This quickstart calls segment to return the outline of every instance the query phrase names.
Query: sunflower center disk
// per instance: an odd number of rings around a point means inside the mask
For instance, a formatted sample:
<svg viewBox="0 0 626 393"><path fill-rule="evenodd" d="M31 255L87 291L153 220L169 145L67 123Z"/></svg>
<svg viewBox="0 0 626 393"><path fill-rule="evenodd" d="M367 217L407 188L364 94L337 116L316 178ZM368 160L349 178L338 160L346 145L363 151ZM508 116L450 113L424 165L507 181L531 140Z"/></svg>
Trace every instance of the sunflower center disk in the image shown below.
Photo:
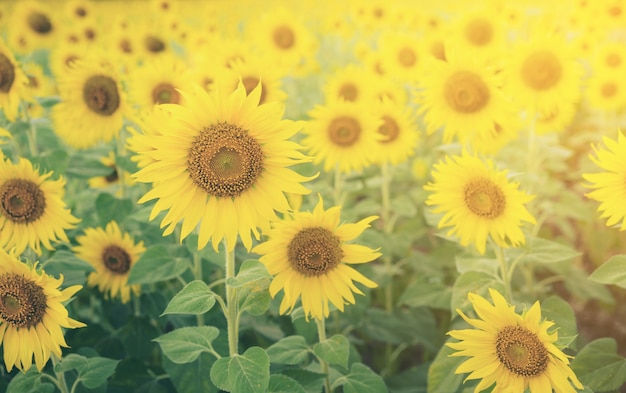
<svg viewBox="0 0 626 393"><path fill-rule="evenodd" d="M120 104L120 98L116 82L110 77L102 75L97 75L89 78L85 83L83 89L83 99L86 105L94 112L104 116L110 116L117 110Z"/></svg>
<svg viewBox="0 0 626 393"><path fill-rule="evenodd" d="M611 53L607 55L606 59L606 63L609 67L614 68L616 68L620 66L622 62L621 58L619 54L613 53Z"/></svg>
<svg viewBox="0 0 626 393"><path fill-rule="evenodd" d="M355 118L344 116L343 117L339 117L332 120L328 127L328 131L329 139L335 144L344 147L350 146L358 141L361 131L360 123Z"/></svg>
<svg viewBox="0 0 626 393"><path fill-rule="evenodd" d="M114 245L106 247L102 254L102 260L106 268L113 273L121 275L127 273L130 269L131 263L131 259L129 255L123 248Z"/></svg>
<svg viewBox="0 0 626 393"><path fill-rule="evenodd" d="M531 377L539 375L546 370L548 363L548 353L545 347L539 339L537 335L522 327L518 326L508 326L499 331L496 337L496 354L501 363L510 371L518 375L526 377Z"/></svg>
<svg viewBox="0 0 626 393"><path fill-rule="evenodd" d="M416 63L417 59L417 57L415 51L410 48L404 47L398 53L397 58L400 64L405 67L411 67Z"/></svg>
<svg viewBox="0 0 626 393"><path fill-rule="evenodd" d="M354 84L350 83L344 83L339 90L339 97L340 97L347 101L352 102L356 101L358 97L358 89Z"/></svg>
<svg viewBox="0 0 626 393"><path fill-rule="evenodd" d="M49 18L45 14L37 12L31 12L27 18L27 22L30 28L37 33L43 35L50 33L52 30L52 25Z"/></svg>
<svg viewBox="0 0 626 393"><path fill-rule="evenodd" d="M466 37L470 43L476 46L482 46L486 45L490 43L493 37L493 28L490 22L483 18L477 18L472 20L466 25L465 32Z"/></svg>
<svg viewBox="0 0 626 393"><path fill-rule="evenodd" d="M616 84L612 82L608 82L604 84L603 84L601 88L601 93L603 97L609 98L614 97L617 92L618 88Z"/></svg>
<svg viewBox="0 0 626 393"><path fill-rule="evenodd" d="M158 104L164 104L169 103L178 104L180 101L180 94L175 88L172 84L166 83L161 83L154 88L152 93L152 97L153 103Z"/></svg>
<svg viewBox="0 0 626 393"><path fill-rule="evenodd" d="M47 298L42 288L34 282L23 277L23 276L11 273L6 273L0 276L0 318L5 321L15 326L22 328L28 328L36 325L41 322L45 313L47 305Z"/></svg>
<svg viewBox="0 0 626 393"><path fill-rule="evenodd" d="M478 216L486 218L495 218L499 216L504 212L506 204L506 199L501 188L488 179L478 178L468 182L464 188L464 200L466 205L471 212Z"/></svg>
<svg viewBox="0 0 626 393"><path fill-rule="evenodd" d="M161 52L165 50L165 43L160 39L156 37L152 36L149 36L145 38L144 43L147 50L153 53L157 53Z"/></svg>
<svg viewBox="0 0 626 393"><path fill-rule="evenodd" d="M444 96L451 108L460 113L473 113L479 111L486 106L490 98L490 93L488 87L480 77L473 72L465 71L459 71L451 76L445 85Z"/></svg>
<svg viewBox="0 0 626 393"><path fill-rule="evenodd" d="M322 275L331 270L340 263L343 256L340 239L330 231L324 228L317 227L303 229L295 235L289 244L287 250L289 262L294 269L305 276L317 276Z"/></svg>
<svg viewBox="0 0 626 393"><path fill-rule="evenodd" d="M560 80L562 75L562 65L558 58L552 53L548 51L538 51L533 53L524 61L521 72L524 82L531 88L538 91L541 91L549 89L556 85Z"/></svg>
<svg viewBox="0 0 626 393"><path fill-rule="evenodd" d="M5 182L0 188L0 212L6 217L12 221L21 224L33 222L40 218L44 213L46 206L45 195L38 185L30 181L21 179L12 179Z"/></svg>
<svg viewBox="0 0 626 393"><path fill-rule="evenodd" d="M261 145L244 130L236 126L224 122L212 125L196 136L188 152L187 167L193 183L214 197L234 197L238 196L255 184L263 169L263 151Z"/></svg>
<svg viewBox="0 0 626 393"><path fill-rule="evenodd" d="M0 54L0 92L5 93L9 92L13 84L15 77L15 69L8 57L1 53Z"/></svg>
<svg viewBox="0 0 626 393"><path fill-rule="evenodd" d="M276 45L280 48L285 50L290 48L294 45L295 41L295 35L292 29L287 26L279 26L274 29L273 34L273 39Z"/></svg>
<svg viewBox="0 0 626 393"><path fill-rule="evenodd" d="M383 123L379 128L378 133L384 137L378 142L383 143L389 143L397 139L399 135L400 131L399 127L396 121L392 118L388 116L384 115L383 117L382 115Z"/></svg>

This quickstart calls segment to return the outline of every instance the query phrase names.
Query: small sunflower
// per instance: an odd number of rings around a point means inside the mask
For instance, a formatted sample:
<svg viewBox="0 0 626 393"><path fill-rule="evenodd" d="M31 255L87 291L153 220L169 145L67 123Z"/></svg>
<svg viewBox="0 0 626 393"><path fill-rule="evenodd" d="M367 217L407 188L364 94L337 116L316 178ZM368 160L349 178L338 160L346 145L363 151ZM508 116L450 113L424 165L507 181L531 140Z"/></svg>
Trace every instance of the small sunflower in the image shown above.
<svg viewBox="0 0 626 393"><path fill-rule="evenodd" d="M306 137L302 140L302 144L309 148L315 164L323 163L324 171L329 172L337 168L343 173L362 170L376 160L378 152L378 139L383 139L377 130L382 124L382 120L372 113L371 104L361 104L345 101L338 101L324 106L318 105L309 112L310 119L305 130Z"/></svg>
<svg viewBox="0 0 626 393"><path fill-rule="evenodd" d="M606 226L620 225L620 230L626 230L626 206L623 202L626 197L626 184L624 180L626 177L626 137L619 131L616 140L604 136L603 140L605 147L591 145L596 156L590 155L591 160L604 171L600 173L583 174L583 178L590 183L585 186L594 190L585 195L589 198L600 202L598 210L601 214L600 218L607 219Z"/></svg>
<svg viewBox="0 0 626 393"><path fill-rule="evenodd" d="M463 13L458 19L453 21L450 31L450 37L447 42L447 46L453 47L459 50L469 52L473 56L478 56L493 59L499 56L505 42L506 33L503 25L501 16L493 9L485 7L480 7Z"/></svg>
<svg viewBox="0 0 626 393"><path fill-rule="evenodd" d="M122 303L127 303L130 299L131 291L137 296L140 291L140 285L126 285L132 267L145 250L142 242L135 243L132 237L126 232L122 233L117 223L113 221L107 224L105 228L86 228L83 235L77 237L78 246L72 248L78 257L88 262L94 267L95 271L90 273L87 279L88 286L97 286L100 291L105 294L106 298L121 298Z"/></svg>
<svg viewBox="0 0 626 393"><path fill-rule="evenodd" d="M11 29L8 29L8 41L13 49L17 51L21 54L28 54L35 50L43 48L50 49L55 42L55 39L58 35L60 24L55 15L47 2L29 0L16 2L14 7L10 16L11 20Z"/></svg>
<svg viewBox="0 0 626 393"><path fill-rule="evenodd" d="M608 73L598 72L591 76L586 82L585 97L589 107L597 110L611 112L619 112L626 107L626 84L622 74L616 73Z"/></svg>
<svg viewBox="0 0 626 393"><path fill-rule="evenodd" d="M119 77L111 64L97 57L75 61L72 67L66 70L63 78L59 78L59 90L62 101L52 108L52 117L56 132L64 142L73 147L79 149L89 148L101 142L108 142L115 138L121 130L127 110L126 101Z"/></svg>
<svg viewBox="0 0 626 393"><path fill-rule="evenodd" d="M501 247L518 246L525 243L525 236L521 229L522 222L535 223L535 219L523 205L534 198L518 190L518 184L509 182L506 177L506 171L497 171L492 161L485 163L479 158L464 151L461 156L448 156L434 166L432 176L434 180L423 187L431 192L425 204L434 206L433 213L445 213L438 223L438 228L451 227L447 235L458 235L462 247L474 243L479 253L484 255L488 237Z"/></svg>
<svg viewBox="0 0 626 393"><path fill-rule="evenodd" d="M19 111L19 107L20 103L25 96L26 91L28 84L28 78L20 67L13 54L6 46L0 38L0 107L9 121L14 122Z"/></svg>
<svg viewBox="0 0 626 393"><path fill-rule="evenodd" d="M252 251L261 255L260 260L274 277L270 287L270 294L274 297L282 289L284 294L280 307L281 314L292 311L300 297L306 318L312 316L318 320L329 316L329 301L339 310L343 312L346 301L351 304L355 303L354 293L363 294L353 283L357 282L373 289L377 284L367 278L349 265L367 263L379 257L381 253L362 245L348 243L358 237L377 216L372 216L355 223L340 224L340 207L336 206L324 211L322 198L312 212L295 212L291 218L273 223L271 230L267 234L270 239L256 246Z"/></svg>
<svg viewBox="0 0 626 393"><path fill-rule="evenodd" d="M561 132L572 123L577 111L578 105L570 102L563 102L558 105L548 109L540 110L535 118L535 131L538 136L552 132Z"/></svg>
<svg viewBox="0 0 626 393"><path fill-rule="evenodd" d="M380 34L378 45L381 56L380 59L383 72L392 79L404 82L416 82L422 75L422 70L424 66L424 48L419 37L413 34L386 31Z"/></svg>
<svg viewBox="0 0 626 393"><path fill-rule="evenodd" d="M304 194L310 193L301 183L310 179L295 172L287 167L310 160L300 152L301 146L288 140L301 129L301 123L281 119L284 106L278 103L258 104L261 94L260 86L248 94L241 83L237 90L229 94L218 91L210 94L198 87L192 92L183 93L183 105L163 105L167 110L155 111L152 117L146 120L147 134L132 136L137 142L129 142L140 156L145 154L149 159L142 161L147 165L133 175L138 182L152 183L152 188L139 200L140 204L157 198L150 219L154 219L160 211L169 210L161 222L162 227L167 226L164 235L172 233L178 222L183 221L180 239L184 238L199 224L199 248L204 247L210 239L216 251L221 240L226 239L229 249L234 249L238 234L246 248L250 249L252 243L251 232L258 238L258 228L268 228L270 220L277 218L275 211L284 212L290 209L285 192Z"/></svg>
<svg viewBox="0 0 626 393"><path fill-rule="evenodd" d="M34 360L37 369L41 371L53 353L60 359L62 355L61 347L68 347L64 338L62 328L80 328L86 325L69 317L68 312L63 304L83 287L78 284L61 290L59 288L63 281L63 277L56 279L37 268L37 263L32 265L21 262L14 256L8 254L0 248L0 342L3 346L4 360L7 370L11 371L14 366L23 371L30 369Z"/></svg>
<svg viewBox="0 0 626 393"><path fill-rule="evenodd" d="M504 391L512 393L541 392L574 393L583 387L569 365L569 358L555 344L558 338L558 331L548 332L554 326L554 322L541 319L541 310L539 302L535 302L532 307L520 315L515 312L515 307L508 305L503 296L495 290L489 289L493 304L477 294L468 293L469 300L480 319L469 318L460 309L456 310L468 324L472 325L475 329L452 330L447 334L461 341L446 344L456 351L451 356L470 357L456 369L455 374L470 373L465 380L481 379L474 391L481 392L495 384L494 391Z"/></svg>
<svg viewBox="0 0 626 393"><path fill-rule="evenodd" d="M230 62L229 67L223 69L223 73L217 77L218 85L225 90L231 92L237 89L240 80L246 90L248 95L261 83L261 96L259 104L276 101L284 103L288 95L282 89L282 79L285 75L273 67L270 61L257 56L246 61L236 59Z"/></svg>
<svg viewBox="0 0 626 393"><path fill-rule="evenodd" d="M14 164L4 158L0 163L0 245L6 250L14 248L16 253L21 254L28 246L40 256L42 252L41 243L47 249L52 250L51 241L69 241L64 231L73 228L80 220L73 216L63 202L65 181L62 177L57 180L50 180L52 171L41 175L33 168L31 162L25 159L20 159L18 163Z"/></svg>
<svg viewBox="0 0 626 393"><path fill-rule="evenodd" d="M132 185L134 181L129 173L120 168L116 165L115 154L111 152L100 160L102 164L110 168L111 172L104 176L98 176L87 179L89 186L93 188L104 188L120 184L121 181L126 185Z"/></svg>
<svg viewBox="0 0 626 393"><path fill-rule="evenodd" d="M376 82L380 77L372 71L366 68L360 67L353 64L348 65L336 70L330 75L329 75L323 88L325 95L325 103L331 103L338 101L361 102L368 102L374 99L376 92L374 89Z"/></svg>
<svg viewBox="0 0 626 393"><path fill-rule="evenodd" d="M375 112L380 118L382 122L378 129L379 138L377 149L379 149L379 153L377 158L378 162L386 162L393 165L397 165L408 160L415 152L416 145L418 138L418 131L416 125L416 121L409 107L399 104L387 99L383 99L375 110Z"/></svg>

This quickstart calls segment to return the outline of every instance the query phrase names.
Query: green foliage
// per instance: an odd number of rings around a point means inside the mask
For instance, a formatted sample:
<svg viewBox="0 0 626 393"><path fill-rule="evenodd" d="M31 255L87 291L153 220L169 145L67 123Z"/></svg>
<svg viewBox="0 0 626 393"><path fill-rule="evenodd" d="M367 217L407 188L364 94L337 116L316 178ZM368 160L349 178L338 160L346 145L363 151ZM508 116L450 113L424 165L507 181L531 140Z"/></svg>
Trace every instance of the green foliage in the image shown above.
<svg viewBox="0 0 626 393"><path fill-rule="evenodd" d="M266 351L259 347L250 347L241 355L236 355L231 357L218 359L213 365L210 373L213 383L222 390L234 393L245 393L266 392L270 383L270 360Z"/></svg>
<svg viewBox="0 0 626 393"><path fill-rule="evenodd" d="M589 279L598 283L616 285L622 288L626 288L626 255L615 255L605 262L592 273L589 277Z"/></svg>
<svg viewBox="0 0 626 393"><path fill-rule="evenodd" d="M119 360L97 357L86 357L75 354L69 354L62 359L54 368L55 373L64 373L73 370L78 373L76 380L89 389L93 389L101 385L114 373L119 361Z"/></svg>
<svg viewBox="0 0 626 393"><path fill-rule="evenodd" d="M190 267L190 261L185 258L181 258L170 256L167 248L163 245L155 245L146 250L137 261L131 270L128 280L128 284L143 284L154 283L171 279L179 276Z"/></svg>
<svg viewBox="0 0 626 393"><path fill-rule="evenodd" d="M286 337L268 347L267 352L272 363L283 364L296 365L305 363L310 357L311 350L304 337L298 335Z"/></svg>
<svg viewBox="0 0 626 393"><path fill-rule="evenodd" d="M346 337L339 335L335 335L323 341L316 343L313 347L314 354L324 361L331 365L337 365L347 369L348 363L350 345Z"/></svg>
<svg viewBox="0 0 626 393"><path fill-rule="evenodd" d="M607 392L616 390L626 383L626 358L622 357L617 354L617 344L613 338L601 338L591 342L581 349L572 363L572 368L581 382L595 392Z"/></svg>
<svg viewBox="0 0 626 393"><path fill-rule="evenodd" d="M360 363L356 363L352 365L349 373L345 377L341 378L335 382L335 386L343 386L344 392L347 393L386 393L388 390L383 380L380 376L365 365Z"/></svg>
<svg viewBox="0 0 626 393"><path fill-rule="evenodd" d="M201 353L206 352L213 354L216 353L211 343L219 336L219 329L211 326L190 326L188 327L182 327L153 339L159 344L163 354L169 358L173 362L179 364L184 364L196 360Z"/></svg>
<svg viewBox="0 0 626 393"><path fill-rule="evenodd" d="M172 299L165 310L161 315L174 314L203 314L210 310L216 302L215 297L216 296L203 281L196 280L189 283L178 292Z"/></svg>

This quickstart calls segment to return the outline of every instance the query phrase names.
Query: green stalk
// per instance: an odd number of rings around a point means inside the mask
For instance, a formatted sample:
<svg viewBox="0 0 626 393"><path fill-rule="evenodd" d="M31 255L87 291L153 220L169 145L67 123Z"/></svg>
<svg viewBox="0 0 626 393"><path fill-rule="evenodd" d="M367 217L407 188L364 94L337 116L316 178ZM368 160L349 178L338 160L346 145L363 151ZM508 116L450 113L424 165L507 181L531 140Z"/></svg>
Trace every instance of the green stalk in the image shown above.
<svg viewBox="0 0 626 393"><path fill-rule="evenodd" d="M33 123L28 110L28 104L24 101L22 101L21 106L25 121L29 123L29 127L26 133L27 137L30 156L34 158L38 156L37 133L36 129Z"/></svg>
<svg viewBox="0 0 626 393"><path fill-rule="evenodd" d="M50 378L57 386L61 392L62 393L68 393L70 392L67 386L67 384L65 378L64 372L57 373L55 370L56 378L57 379L51 378ZM51 354L51 357L53 365L53 370L59 362L60 361L55 354Z"/></svg>
<svg viewBox="0 0 626 393"><path fill-rule="evenodd" d="M324 383L325 389L325 393L331 393L330 377L329 372L329 368L328 363L324 360L318 358L322 371L325 375L325 379ZM314 318L316 322L319 338L319 342L322 342L326 340L325 320L323 316L321 319Z"/></svg>
<svg viewBox="0 0 626 393"><path fill-rule="evenodd" d="M501 278L504 284L505 288L505 298L510 304L512 301L512 297L511 280L512 276L509 267L508 262L505 257L503 248L501 246L497 245L495 249L497 259L500 265Z"/></svg>
<svg viewBox="0 0 626 393"><path fill-rule="evenodd" d="M340 206L344 203L343 186L344 178L339 168L338 164L335 169L334 185L333 190L333 196L334 202L336 206Z"/></svg>
<svg viewBox="0 0 626 393"><path fill-rule="evenodd" d="M194 278L197 280L203 281L203 277L202 260L198 253L199 252L195 252L193 256L194 268ZM197 314L196 317L198 326L203 326L204 324L204 315L202 314Z"/></svg>
<svg viewBox="0 0 626 393"><path fill-rule="evenodd" d="M231 357L238 354L238 339L239 331L238 320L239 308L237 296L237 289L228 284L228 279L231 277L235 278L235 260L234 247L232 251L228 251L228 244L225 238L224 240L225 252L225 279L227 311L226 317L228 328L228 335L229 353Z"/></svg>

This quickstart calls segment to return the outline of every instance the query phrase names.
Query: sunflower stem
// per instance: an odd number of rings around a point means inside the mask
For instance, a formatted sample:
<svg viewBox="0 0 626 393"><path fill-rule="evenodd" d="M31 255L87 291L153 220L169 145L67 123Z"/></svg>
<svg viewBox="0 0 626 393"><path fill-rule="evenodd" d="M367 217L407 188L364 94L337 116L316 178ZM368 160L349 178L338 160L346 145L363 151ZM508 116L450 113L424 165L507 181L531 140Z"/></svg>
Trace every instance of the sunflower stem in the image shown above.
<svg viewBox="0 0 626 393"><path fill-rule="evenodd" d="M500 264L501 276L505 289L505 296L506 300L510 303L512 302L511 277L508 263L504 254L504 249L498 245L495 249L496 254L499 264Z"/></svg>
<svg viewBox="0 0 626 393"><path fill-rule="evenodd" d="M336 206L340 206L344 203L343 186L344 178L342 175L338 165L337 165L335 169L334 183L333 192L333 196L334 202Z"/></svg>
<svg viewBox="0 0 626 393"><path fill-rule="evenodd" d="M38 154L37 136L37 132L35 127L30 116L28 109L28 103L23 100L21 104L24 117L25 121L30 125L26 133L28 141L29 152L32 158L37 157L39 153Z"/></svg>
<svg viewBox="0 0 626 393"><path fill-rule="evenodd" d="M68 393L70 392L67 386L67 384L65 378L64 372L58 372L54 371L56 376L56 384L59 389L62 393ZM53 365L53 369L56 369L56 365L58 364L60 360L55 354L51 354L51 357Z"/></svg>
<svg viewBox="0 0 626 393"><path fill-rule="evenodd" d="M203 281L202 259L198 253L197 252L193 254L194 270L194 278L197 280ZM196 317L198 326L203 326L204 324L204 315L202 314L197 314Z"/></svg>
<svg viewBox="0 0 626 393"><path fill-rule="evenodd" d="M318 358L322 371L325 375L325 379L324 383L325 389L325 393L331 393L331 386L330 381L329 368L328 363L324 360ZM318 332L319 342L322 342L326 340L325 318L323 317L319 319L315 318L316 323Z"/></svg>
<svg viewBox="0 0 626 393"><path fill-rule="evenodd" d="M392 229L389 224L390 206L390 185L389 166L387 162L383 162L381 166L382 183L381 186L381 216L383 223L385 232L390 233Z"/></svg>
<svg viewBox="0 0 626 393"><path fill-rule="evenodd" d="M228 328L228 335L229 353L231 357L238 354L238 319L238 308L237 289L228 284L228 279L235 276L235 259L234 250L229 250L227 241L224 238L225 254L225 282L226 292L227 314L226 316Z"/></svg>
<svg viewBox="0 0 626 393"><path fill-rule="evenodd" d="M122 157L126 156L125 139L126 141L126 130L125 125L119 134L118 138L116 138L116 151L115 158ZM125 198L126 190L124 182L124 173L122 169L117 167L117 163L114 163L115 170L118 171L118 189L119 195L121 199Z"/></svg>

